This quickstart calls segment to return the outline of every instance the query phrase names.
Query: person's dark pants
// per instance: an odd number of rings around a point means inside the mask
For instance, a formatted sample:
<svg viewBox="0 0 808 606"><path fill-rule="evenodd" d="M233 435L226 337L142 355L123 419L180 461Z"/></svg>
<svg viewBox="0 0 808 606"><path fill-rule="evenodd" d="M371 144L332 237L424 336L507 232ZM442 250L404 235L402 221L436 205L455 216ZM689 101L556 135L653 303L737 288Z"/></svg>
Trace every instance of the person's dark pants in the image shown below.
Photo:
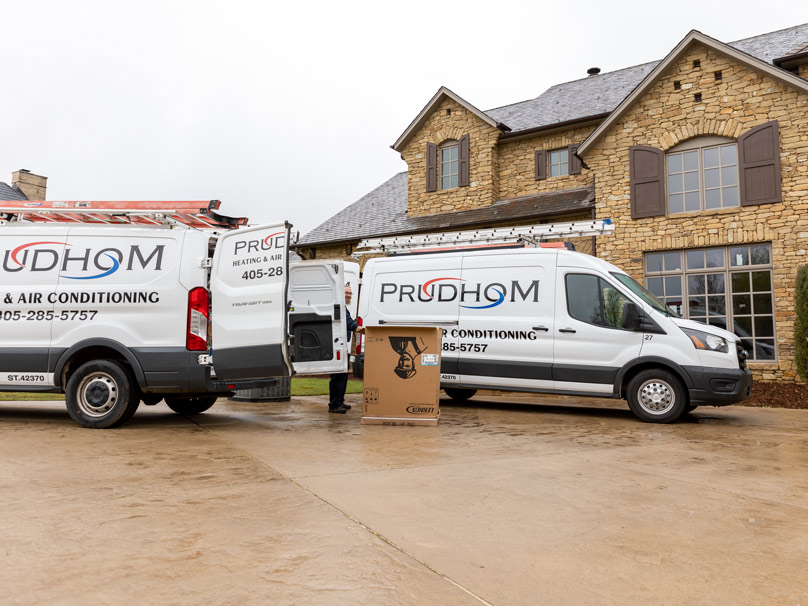
<svg viewBox="0 0 808 606"><path fill-rule="evenodd" d="M344 404L344 400L348 381L348 373L336 373L330 375L329 386L329 408L338 407Z"/></svg>

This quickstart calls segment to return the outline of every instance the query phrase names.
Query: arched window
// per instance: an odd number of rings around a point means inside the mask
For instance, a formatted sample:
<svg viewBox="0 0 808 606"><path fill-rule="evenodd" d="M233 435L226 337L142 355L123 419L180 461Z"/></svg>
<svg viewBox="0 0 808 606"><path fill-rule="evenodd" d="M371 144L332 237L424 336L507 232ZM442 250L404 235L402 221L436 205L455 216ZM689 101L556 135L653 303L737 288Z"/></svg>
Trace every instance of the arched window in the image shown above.
<svg viewBox="0 0 808 606"><path fill-rule="evenodd" d="M692 212L739 206L738 154L736 140L724 137L711 136L693 138L670 149L666 154L666 185L668 213Z"/></svg>

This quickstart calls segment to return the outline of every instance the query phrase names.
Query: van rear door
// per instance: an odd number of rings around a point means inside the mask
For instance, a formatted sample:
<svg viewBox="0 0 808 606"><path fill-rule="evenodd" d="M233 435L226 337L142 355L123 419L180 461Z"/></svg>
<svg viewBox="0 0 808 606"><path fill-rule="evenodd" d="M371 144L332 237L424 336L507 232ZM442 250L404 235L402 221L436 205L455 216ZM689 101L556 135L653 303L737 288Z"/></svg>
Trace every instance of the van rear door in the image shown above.
<svg viewBox="0 0 808 606"><path fill-rule="evenodd" d="M345 305L343 263L339 260L298 262L291 265L288 290L289 309L289 342L294 371L299 374L314 374L347 372L348 350Z"/></svg>
<svg viewBox="0 0 808 606"><path fill-rule="evenodd" d="M218 379L227 381L287 376L291 375L286 342L286 295L288 264L289 224L274 224L235 230L224 234L218 241L214 254L210 280L211 306L210 330L214 370Z"/></svg>

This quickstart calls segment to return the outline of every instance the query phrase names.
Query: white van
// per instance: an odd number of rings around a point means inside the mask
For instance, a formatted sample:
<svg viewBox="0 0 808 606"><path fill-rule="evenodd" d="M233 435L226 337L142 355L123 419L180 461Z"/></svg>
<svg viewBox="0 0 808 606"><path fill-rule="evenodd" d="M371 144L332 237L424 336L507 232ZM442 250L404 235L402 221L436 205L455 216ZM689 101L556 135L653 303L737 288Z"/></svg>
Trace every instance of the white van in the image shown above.
<svg viewBox="0 0 808 606"><path fill-rule="evenodd" d="M228 218L215 215L218 220L198 228L185 216L161 225L158 220L109 225L90 219L104 213L103 203L84 202L81 211L73 211L74 224L62 221L68 215L45 211L41 216L62 218L51 223L25 221L5 207L0 212L0 270L0 391L65 392L69 415L81 426L102 428L118 426L132 417L140 402L155 404L164 398L170 408L186 415L208 410L219 396L232 395L236 390L269 386L294 372L323 373L348 371L342 265L340 261L302 262L290 267L288 256L289 225L285 223L228 230ZM118 222L127 214L117 209ZM164 220L170 213L154 213ZM117 222L108 212L106 222ZM152 217L134 212L134 218Z"/></svg>
<svg viewBox="0 0 808 606"><path fill-rule="evenodd" d="M668 423L699 405L730 405L750 396L752 379L738 337L722 329L680 318L626 273L602 259L554 246L550 248L517 248L402 255L369 259L364 269L358 312L366 326L389 324L442 326L441 386L449 397L465 401L479 389L490 389L627 399L631 411L645 422Z"/></svg>

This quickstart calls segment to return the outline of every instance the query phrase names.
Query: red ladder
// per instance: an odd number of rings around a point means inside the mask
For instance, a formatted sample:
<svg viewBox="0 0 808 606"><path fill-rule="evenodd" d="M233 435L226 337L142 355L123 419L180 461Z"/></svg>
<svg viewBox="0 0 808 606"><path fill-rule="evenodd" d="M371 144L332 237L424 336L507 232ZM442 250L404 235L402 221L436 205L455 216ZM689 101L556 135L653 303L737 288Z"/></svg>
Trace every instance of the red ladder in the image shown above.
<svg viewBox="0 0 808 606"><path fill-rule="evenodd" d="M203 201L18 201L0 201L0 222L72 223L102 225L166 225L174 227L182 227L206 229L233 229L247 225L248 219L244 217L237 218L220 215L217 211L221 203L219 200Z"/></svg>

